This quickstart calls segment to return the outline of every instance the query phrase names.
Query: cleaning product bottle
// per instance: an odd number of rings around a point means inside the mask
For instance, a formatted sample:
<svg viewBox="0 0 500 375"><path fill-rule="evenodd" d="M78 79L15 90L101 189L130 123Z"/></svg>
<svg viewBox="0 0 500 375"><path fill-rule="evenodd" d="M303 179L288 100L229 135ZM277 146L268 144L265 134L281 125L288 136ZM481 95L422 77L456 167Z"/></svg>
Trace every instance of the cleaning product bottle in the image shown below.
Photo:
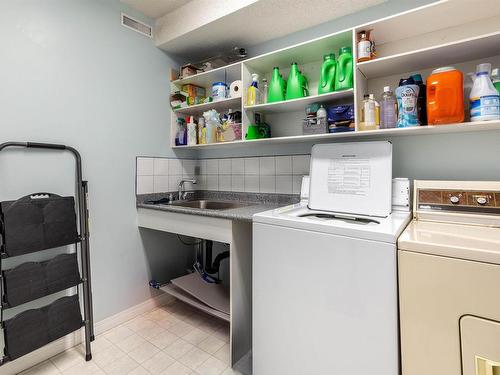
<svg viewBox="0 0 500 375"><path fill-rule="evenodd" d="M374 55L374 43L370 39L370 35L371 29L366 31L362 31L358 33L357 53L358 61L359 62L367 61L373 59Z"/></svg>
<svg viewBox="0 0 500 375"><path fill-rule="evenodd" d="M419 126L420 124L418 118L418 104L419 86L415 83L414 79L411 77L407 79L401 79L398 87L395 92L398 104L398 116L397 127L406 127Z"/></svg>
<svg viewBox="0 0 500 375"><path fill-rule="evenodd" d="M351 47L342 47L339 51L339 56L337 62L337 67L335 77L335 91L350 89L353 87L353 60L352 51Z"/></svg>
<svg viewBox="0 0 500 375"><path fill-rule="evenodd" d="M376 124L377 130L380 126L380 106L379 102L375 100L373 94L370 94L370 98L375 101L375 112Z"/></svg>
<svg viewBox="0 0 500 375"><path fill-rule="evenodd" d="M470 109L471 121L477 121L500 120L499 93L495 88L490 78L491 64L487 63L477 65L476 72L472 89L470 93Z"/></svg>
<svg viewBox="0 0 500 375"><path fill-rule="evenodd" d="M274 67L268 91L267 102L269 103L281 101L285 100L285 82L280 73L278 67Z"/></svg>
<svg viewBox="0 0 500 375"><path fill-rule="evenodd" d="M260 103L260 92L258 88L258 81L259 75L253 72L252 77L252 82L250 86L247 91L247 105L249 106L256 105Z"/></svg>
<svg viewBox="0 0 500 375"><path fill-rule="evenodd" d="M428 123L426 105L427 101L426 94L426 86L423 81L421 74L414 74L411 76L419 87L419 94L417 102L418 115L419 119L421 125L427 125Z"/></svg>
<svg viewBox="0 0 500 375"><path fill-rule="evenodd" d="M187 144L187 133L186 122L184 118L178 118L176 122L178 127L175 140L175 144L178 146L185 145Z"/></svg>
<svg viewBox="0 0 500 375"><path fill-rule="evenodd" d="M364 98L361 110L361 118L362 120L360 124L360 130L377 130L376 119L376 108L375 101L372 94L368 95L364 95Z"/></svg>
<svg viewBox="0 0 500 375"><path fill-rule="evenodd" d="M261 98L261 102L263 103L267 103L268 101L268 93L269 89L268 80L265 78L263 78L262 82L263 86L262 87Z"/></svg>
<svg viewBox="0 0 500 375"><path fill-rule="evenodd" d="M286 86L286 94L285 96L286 100L294 99L299 98L306 96L305 86L307 83L307 81L303 75L299 71L297 63L292 63Z"/></svg>
<svg viewBox="0 0 500 375"><path fill-rule="evenodd" d="M491 76L493 84L497 91L500 93L500 72L498 68L496 68L492 70L492 76Z"/></svg>
<svg viewBox="0 0 500 375"><path fill-rule="evenodd" d="M194 117L192 116L191 115L188 123L187 126L187 144L190 145L196 145L197 143L197 129L196 125L194 121Z"/></svg>
<svg viewBox="0 0 500 375"><path fill-rule="evenodd" d="M324 133L328 133L328 128L327 113L326 109L321 105L316 114L317 125Z"/></svg>
<svg viewBox="0 0 500 375"><path fill-rule="evenodd" d="M206 144L206 137L205 120L203 116L198 119L198 143L201 144Z"/></svg>
<svg viewBox="0 0 500 375"><path fill-rule="evenodd" d="M326 93L333 92L335 88L335 75L337 64L334 52L323 56L323 63L321 69L320 79L318 87L318 95Z"/></svg>
<svg viewBox="0 0 500 375"><path fill-rule="evenodd" d="M390 86L385 86L381 102L381 111L380 115L381 119L380 126L381 129L390 128L395 128L397 120L396 113L396 99L393 93L390 89Z"/></svg>

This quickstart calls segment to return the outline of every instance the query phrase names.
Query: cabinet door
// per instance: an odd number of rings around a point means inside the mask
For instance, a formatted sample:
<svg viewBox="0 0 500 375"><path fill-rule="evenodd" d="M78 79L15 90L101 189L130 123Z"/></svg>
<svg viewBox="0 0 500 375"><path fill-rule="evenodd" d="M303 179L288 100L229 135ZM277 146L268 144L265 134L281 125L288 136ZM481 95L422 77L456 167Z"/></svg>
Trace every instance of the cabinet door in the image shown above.
<svg viewBox="0 0 500 375"><path fill-rule="evenodd" d="M500 374L500 322L480 318L472 316L464 316L460 322L463 375L495 375Z"/></svg>

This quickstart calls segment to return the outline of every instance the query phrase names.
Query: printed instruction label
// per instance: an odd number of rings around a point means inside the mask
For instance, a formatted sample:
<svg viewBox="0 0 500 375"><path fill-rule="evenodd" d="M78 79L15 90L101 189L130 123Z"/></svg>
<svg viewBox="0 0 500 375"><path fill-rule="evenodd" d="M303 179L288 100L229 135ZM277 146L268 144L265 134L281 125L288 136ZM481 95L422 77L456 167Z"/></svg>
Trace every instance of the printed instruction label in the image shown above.
<svg viewBox="0 0 500 375"><path fill-rule="evenodd" d="M351 195L366 196L369 190L371 181L370 160L368 159L342 159L331 159L328 171L328 193L333 194L346 194Z"/></svg>

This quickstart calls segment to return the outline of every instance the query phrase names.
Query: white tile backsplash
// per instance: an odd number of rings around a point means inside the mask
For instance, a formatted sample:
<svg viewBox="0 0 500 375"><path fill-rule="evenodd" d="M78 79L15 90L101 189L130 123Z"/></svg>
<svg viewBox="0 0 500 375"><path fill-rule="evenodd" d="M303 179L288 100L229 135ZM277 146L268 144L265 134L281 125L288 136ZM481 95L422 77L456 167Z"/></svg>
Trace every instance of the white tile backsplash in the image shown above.
<svg viewBox="0 0 500 375"><path fill-rule="evenodd" d="M242 175L231 175L231 191L238 192L243 192L244 190L244 176Z"/></svg>
<svg viewBox="0 0 500 375"><path fill-rule="evenodd" d="M220 175L218 176L219 182L219 191L231 191L231 175Z"/></svg>
<svg viewBox="0 0 500 375"><path fill-rule="evenodd" d="M292 186L293 176L291 175L279 175L281 176L276 176L276 193L287 194L292 194L293 190L293 184Z"/></svg>
<svg viewBox="0 0 500 375"><path fill-rule="evenodd" d="M276 191L276 176L274 175L269 176L265 175L261 175L260 178L260 187L259 191L262 193L275 193Z"/></svg>
<svg viewBox="0 0 500 375"><path fill-rule="evenodd" d="M292 173L292 156L277 156L276 158L275 156L276 170L276 175L291 175Z"/></svg>
<svg viewBox="0 0 500 375"><path fill-rule="evenodd" d="M230 158L226 159L219 159L219 175L231 175L232 163L232 159L228 159Z"/></svg>
<svg viewBox="0 0 500 375"><path fill-rule="evenodd" d="M155 174L154 179L154 192L157 193L165 192L169 191L169 176L160 175L156 176Z"/></svg>
<svg viewBox="0 0 500 375"><path fill-rule="evenodd" d="M247 175L259 175L259 158L255 157L253 158L244 158L244 174Z"/></svg>
<svg viewBox="0 0 500 375"><path fill-rule="evenodd" d="M182 175L183 171L182 166L182 160L180 159L168 159L169 161L169 167L168 165L169 171L169 175Z"/></svg>
<svg viewBox="0 0 500 375"><path fill-rule="evenodd" d="M259 175L245 175L245 192L259 192L260 187L259 182Z"/></svg>
<svg viewBox="0 0 500 375"><path fill-rule="evenodd" d="M154 176L137 176L137 194L145 194L154 193Z"/></svg>
<svg viewBox="0 0 500 375"><path fill-rule="evenodd" d="M137 158L137 175L140 176L153 176L154 174L154 158L146 158L141 157Z"/></svg>
<svg viewBox="0 0 500 375"><path fill-rule="evenodd" d="M310 155L296 155L292 156L292 174L297 175L308 175L309 173L310 161Z"/></svg>
<svg viewBox="0 0 500 375"><path fill-rule="evenodd" d="M168 168L169 161L165 158L154 158L154 176L167 176L169 175Z"/></svg>
<svg viewBox="0 0 500 375"><path fill-rule="evenodd" d="M234 175L243 175L244 173L244 159L242 158L235 158L231 159L231 174Z"/></svg>
<svg viewBox="0 0 500 375"><path fill-rule="evenodd" d="M259 171L260 175L270 176L274 176L276 173L275 161L275 157L262 157L260 158L259 159L259 165L260 163Z"/></svg>
<svg viewBox="0 0 500 375"><path fill-rule="evenodd" d="M274 156L239 158L201 159L188 159L137 157L137 194L169 192L177 191L179 182L183 179L196 179L198 184L185 183L185 190L202 190L273 193L288 194L300 194L302 176L309 174L310 155L286 155L284 156Z"/></svg>
<svg viewBox="0 0 500 375"><path fill-rule="evenodd" d="M218 175L219 173L219 159L210 159L206 160L206 173L204 174L211 175Z"/></svg>

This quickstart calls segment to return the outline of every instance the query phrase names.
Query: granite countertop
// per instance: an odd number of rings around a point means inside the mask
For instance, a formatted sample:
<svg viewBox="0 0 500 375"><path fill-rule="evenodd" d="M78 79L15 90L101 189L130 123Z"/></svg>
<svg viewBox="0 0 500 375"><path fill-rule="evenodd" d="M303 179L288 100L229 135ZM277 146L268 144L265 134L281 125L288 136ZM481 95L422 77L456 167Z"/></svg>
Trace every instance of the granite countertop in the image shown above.
<svg viewBox="0 0 500 375"><path fill-rule="evenodd" d="M296 203L300 200L298 195L278 194L251 193L229 192L200 191L195 191L193 197L188 200L197 200L201 199L221 201L234 201L240 203L246 203L246 206L235 208L219 210L193 208L177 206L166 204L153 204L148 202L153 200L157 200L168 197L169 193L146 194L137 196L137 207L179 213L205 216L233 220L238 220L251 221L254 214Z"/></svg>

